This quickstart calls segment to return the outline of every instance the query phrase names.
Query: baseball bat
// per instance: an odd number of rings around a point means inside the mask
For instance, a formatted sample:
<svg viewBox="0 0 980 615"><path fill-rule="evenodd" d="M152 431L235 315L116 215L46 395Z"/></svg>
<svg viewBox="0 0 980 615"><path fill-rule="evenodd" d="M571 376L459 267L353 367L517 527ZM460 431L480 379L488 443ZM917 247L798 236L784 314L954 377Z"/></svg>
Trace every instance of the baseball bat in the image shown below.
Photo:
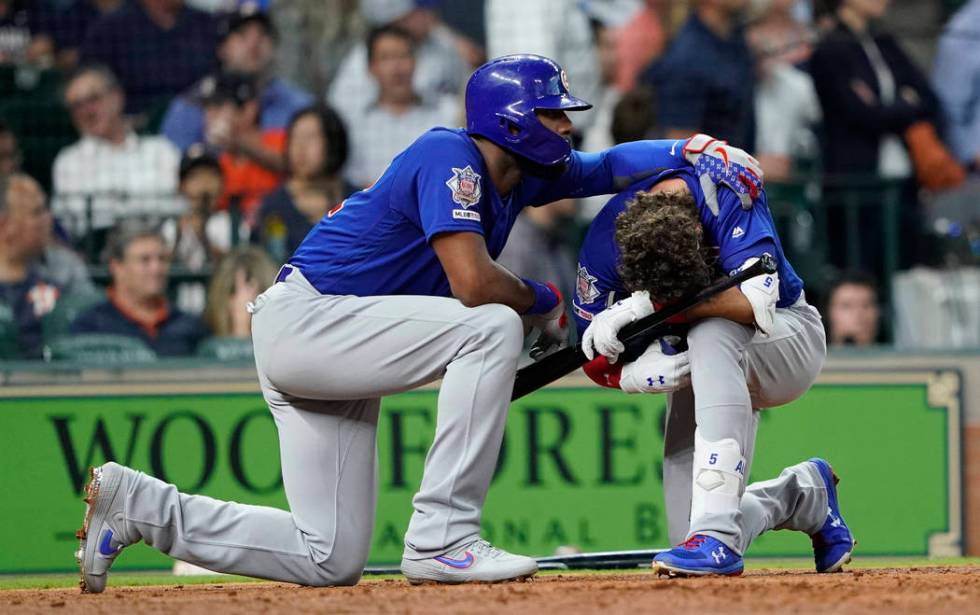
<svg viewBox="0 0 980 615"><path fill-rule="evenodd" d="M618 334L619 340L628 345L642 338L649 338L658 331L662 331L668 319L749 279L759 275L775 273L777 268L775 259L767 253L754 264L730 277L720 279L712 284L665 307L661 310L625 326ZM521 398L574 371L589 361L582 350L581 344L562 349L547 356L541 360L518 370L511 397L512 401Z"/></svg>

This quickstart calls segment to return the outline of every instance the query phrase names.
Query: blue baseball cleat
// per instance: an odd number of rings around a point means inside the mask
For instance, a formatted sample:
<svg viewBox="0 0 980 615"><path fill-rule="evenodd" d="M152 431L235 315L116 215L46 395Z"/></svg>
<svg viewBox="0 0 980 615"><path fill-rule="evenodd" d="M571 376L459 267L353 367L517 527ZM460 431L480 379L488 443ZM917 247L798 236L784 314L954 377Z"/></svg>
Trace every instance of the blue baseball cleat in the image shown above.
<svg viewBox="0 0 980 615"><path fill-rule="evenodd" d="M836 486L839 480L828 462L820 458L812 458L807 460L816 466L826 486L828 501L828 508L826 521L820 530L811 537L813 546L816 569L817 573L831 573L841 571L844 565L851 561L852 552L856 541L841 516Z"/></svg>
<svg viewBox="0 0 980 615"><path fill-rule="evenodd" d="M672 577L719 575L733 576L742 574L744 566L742 557L720 541L710 536L695 533L685 542L667 551L657 554L652 563L652 567L660 575L666 574Z"/></svg>

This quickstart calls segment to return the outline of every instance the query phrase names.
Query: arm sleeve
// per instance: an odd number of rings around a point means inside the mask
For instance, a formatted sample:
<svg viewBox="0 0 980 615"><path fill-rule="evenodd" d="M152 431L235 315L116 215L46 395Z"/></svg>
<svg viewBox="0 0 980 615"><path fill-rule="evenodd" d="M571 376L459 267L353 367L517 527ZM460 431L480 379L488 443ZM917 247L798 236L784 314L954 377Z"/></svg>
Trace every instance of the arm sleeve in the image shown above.
<svg viewBox="0 0 980 615"><path fill-rule="evenodd" d="M573 151L567 169L559 179L551 181L530 178L524 181L529 195L527 204L531 206L541 205L565 198L579 198L616 192L640 180L665 170L684 168L690 166L683 155L683 140L644 140L620 144L598 153L588 153Z"/></svg>
<svg viewBox="0 0 980 615"><path fill-rule="evenodd" d="M765 252L776 257L775 231L764 193L749 210L743 209L736 194L725 187L719 191L719 215L715 217L705 205L701 206L701 219L709 239L719 247L719 258L723 271L728 272L738 269L749 258L762 256Z"/></svg>
<svg viewBox="0 0 980 615"><path fill-rule="evenodd" d="M939 101L928 80L921 70L893 36L889 35L883 38L881 42L883 47L888 51L888 57L892 63L891 67L894 73L899 87L906 85L912 87L918 95L921 101L920 115L935 120L939 118Z"/></svg>
<svg viewBox="0 0 980 615"><path fill-rule="evenodd" d="M811 72L816 90L820 99L824 117L832 116L840 118L856 132L878 134L902 131L921 117L921 109L908 104L899 96L892 105L882 105L879 100L873 105L866 104L853 89L852 82L856 77L848 68L847 59L832 49L818 48L811 59Z"/></svg>

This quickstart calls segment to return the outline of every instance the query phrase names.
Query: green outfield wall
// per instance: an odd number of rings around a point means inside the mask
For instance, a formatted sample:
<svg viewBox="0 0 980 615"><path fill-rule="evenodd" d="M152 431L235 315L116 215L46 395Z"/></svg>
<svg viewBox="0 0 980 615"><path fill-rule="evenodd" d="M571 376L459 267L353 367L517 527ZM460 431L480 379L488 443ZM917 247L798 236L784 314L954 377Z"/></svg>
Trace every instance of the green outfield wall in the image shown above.
<svg viewBox="0 0 980 615"><path fill-rule="evenodd" d="M70 570L83 508L80 497L87 466L113 459L177 484L183 490L246 503L285 508L275 427L253 384L219 381L194 385L117 383L94 386L22 386L0 390L0 432L2 439L0 573ZM782 467L819 455L831 461L839 475L843 510L864 555L950 555L962 552L962 483L960 475L960 381L957 371L884 373L830 372L803 398L785 407L763 412L751 481L775 477ZM583 385L548 388L512 405L502 452L484 513L484 535L507 550L545 556L564 544L588 551L666 547L660 465L665 397L634 396ZM435 422L436 391L424 390L386 398L379 427L380 495L370 563L398 563L404 534ZM785 530L761 537L751 548L749 556L809 556L809 539ZM168 567L172 561L146 546L129 548L116 566L131 569Z"/></svg>

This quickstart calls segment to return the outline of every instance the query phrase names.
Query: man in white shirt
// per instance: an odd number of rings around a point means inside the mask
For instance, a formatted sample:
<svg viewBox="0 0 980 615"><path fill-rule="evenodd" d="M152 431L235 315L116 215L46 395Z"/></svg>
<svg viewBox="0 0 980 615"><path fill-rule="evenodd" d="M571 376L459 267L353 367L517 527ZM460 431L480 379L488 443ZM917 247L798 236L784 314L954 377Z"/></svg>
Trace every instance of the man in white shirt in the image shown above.
<svg viewBox="0 0 980 615"><path fill-rule="evenodd" d="M110 227L121 218L140 215L169 216L179 213L176 191L180 156L175 147L162 137L136 135L124 115L124 93L112 72L103 66L89 65L81 68L68 78L65 88L65 101L75 126L81 136L80 140L60 151L55 160L53 170L53 212L76 236Z"/></svg>
<svg viewBox="0 0 980 615"><path fill-rule="evenodd" d="M371 31L368 36L368 64L370 73L377 85L377 98L364 100L359 108L340 111L349 132L350 153L345 171L348 181L358 187L368 187L379 177L392 159L428 130L436 126L456 126L461 112L456 97L445 96L433 101L422 98L414 91L413 78L416 64L413 39L409 33L395 26L385 26Z"/></svg>
<svg viewBox="0 0 980 615"><path fill-rule="evenodd" d="M413 41L416 68L413 77L414 92L427 102L434 103L446 95L460 95L471 71L463 60L456 35L445 25L428 5L433 3L422 0L360 0L360 10L370 27L377 28L392 25L408 33ZM369 54L366 44L356 46L345 56L329 89L327 98L329 105L343 115L359 112L365 102L374 101L378 95L378 87L369 70Z"/></svg>

